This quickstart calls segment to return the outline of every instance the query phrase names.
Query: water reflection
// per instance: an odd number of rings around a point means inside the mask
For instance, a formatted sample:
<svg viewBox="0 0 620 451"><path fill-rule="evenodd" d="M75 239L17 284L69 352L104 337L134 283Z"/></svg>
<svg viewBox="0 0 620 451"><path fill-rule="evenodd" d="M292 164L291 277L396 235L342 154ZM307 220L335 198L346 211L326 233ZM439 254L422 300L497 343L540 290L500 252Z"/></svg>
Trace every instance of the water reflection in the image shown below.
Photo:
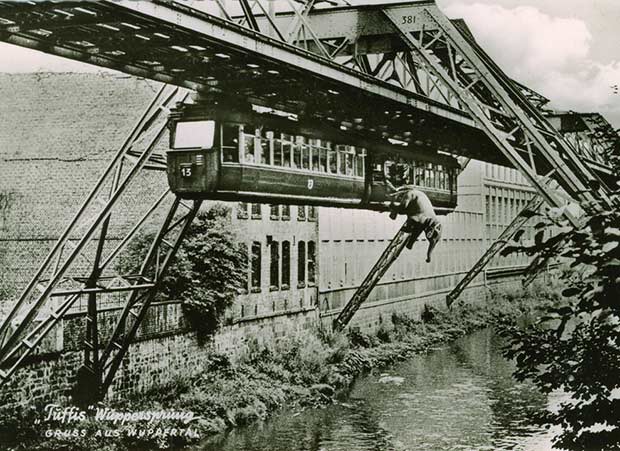
<svg viewBox="0 0 620 451"><path fill-rule="evenodd" d="M418 356L383 373L379 372L360 379L356 384L347 402L323 409L307 411L302 413L284 412L262 424L233 431L225 436L201 445L198 449L209 451L389 451L506 450L537 451L550 450L550 436L533 424L532 417L547 406L547 399L528 384L518 384L511 377L512 365L501 357L499 339L488 329L459 340L451 345L424 356Z"/></svg>

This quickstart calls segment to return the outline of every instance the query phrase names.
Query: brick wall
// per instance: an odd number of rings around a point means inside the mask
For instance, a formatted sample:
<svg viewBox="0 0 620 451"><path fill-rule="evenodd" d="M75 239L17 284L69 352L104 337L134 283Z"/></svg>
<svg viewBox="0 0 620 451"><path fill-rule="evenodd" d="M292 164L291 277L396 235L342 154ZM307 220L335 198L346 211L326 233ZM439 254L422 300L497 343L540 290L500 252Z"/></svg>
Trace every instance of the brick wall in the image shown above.
<svg viewBox="0 0 620 451"><path fill-rule="evenodd" d="M76 211L79 205L103 171L157 88L156 84L130 77L106 74L0 74L0 115L3 119L0 123L0 213L0 302L21 290ZM115 214L110 234L114 239L134 219L143 212L150 202L166 185L165 175L158 173L144 174L123 199Z"/></svg>

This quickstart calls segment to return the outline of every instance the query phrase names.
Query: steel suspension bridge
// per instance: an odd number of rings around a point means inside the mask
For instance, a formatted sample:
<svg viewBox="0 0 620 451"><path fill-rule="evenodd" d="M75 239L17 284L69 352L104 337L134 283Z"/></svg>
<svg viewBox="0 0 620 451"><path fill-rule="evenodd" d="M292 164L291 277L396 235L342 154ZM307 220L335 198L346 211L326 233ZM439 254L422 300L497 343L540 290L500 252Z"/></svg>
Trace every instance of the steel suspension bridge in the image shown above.
<svg viewBox="0 0 620 451"><path fill-rule="evenodd" d="M608 195L614 176L609 160L617 148L617 136L603 118L597 115L570 117L580 123L569 129L554 125L558 118L545 109L547 99L508 77L478 45L463 21L448 19L431 0L414 0L409 2L352 6L329 0L246 0L209 2L209 11L195 9L175 0L55 1L0 2L0 41L164 83L38 270L0 325L0 386L6 382L81 296L89 297L82 382L96 385L95 398L105 395L202 200L175 199L169 207L138 274L116 274L112 264L169 195L167 189L111 250L105 244L119 201L142 171L166 169L166 158L155 147L166 131L166 114L174 104L196 100L223 105L253 105L289 113L318 128L331 127L372 140L394 140L432 152L475 159L517 168L539 194L526 208L534 211L544 205L564 207L566 194L585 211L609 206ZM337 329L345 326L402 249L410 232L403 226L334 324ZM98 331L98 297L107 293L126 293L126 303L111 337L103 342ZM520 213L448 297L451 303L527 218ZM78 269L76 260L87 251L92 253L90 270ZM578 228L581 219L565 210L568 222ZM585 130L588 138L579 137L575 130Z"/></svg>

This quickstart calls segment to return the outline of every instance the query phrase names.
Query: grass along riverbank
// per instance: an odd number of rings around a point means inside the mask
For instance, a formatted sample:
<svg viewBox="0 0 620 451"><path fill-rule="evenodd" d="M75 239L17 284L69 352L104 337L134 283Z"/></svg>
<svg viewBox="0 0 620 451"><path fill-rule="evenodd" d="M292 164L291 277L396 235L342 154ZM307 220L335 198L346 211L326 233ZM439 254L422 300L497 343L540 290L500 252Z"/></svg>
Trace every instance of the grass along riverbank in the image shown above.
<svg viewBox="0 0 620 451"><path fill-rule="evenodd" d="M284 406L304 408L333 402L336 398L345 396L355 378L371 369L386 366L455 339L478 329L502 322L513 322L525 315L532 315L543 304L557 302L559 290L537 285L529 290L506 291L496 294L490 301L473 304L457 304L450 312L426 307L420 321L397 314L375 333L370 335L354 331L337 334L318 329L295 337L287 337L267 348L252 343L240 358L232 362L225 356L214 353L194 375L183 377L122 402L107 403L101 407L126 412L172 410L192 413L200 418L185 424L181 419L160 421L150 424L145 420L132 421L122 425L90 418L69 423L35 422L43 419L43 406L33 406L17 413L0 411L0 444L13 442L15 450L122 450L178 448L204 439L210 435L266 418L275 410ZM44 429L78 431L69 436L48 438L41 436ZM134 433L141 430L151 431L148 437Z"/></svg>

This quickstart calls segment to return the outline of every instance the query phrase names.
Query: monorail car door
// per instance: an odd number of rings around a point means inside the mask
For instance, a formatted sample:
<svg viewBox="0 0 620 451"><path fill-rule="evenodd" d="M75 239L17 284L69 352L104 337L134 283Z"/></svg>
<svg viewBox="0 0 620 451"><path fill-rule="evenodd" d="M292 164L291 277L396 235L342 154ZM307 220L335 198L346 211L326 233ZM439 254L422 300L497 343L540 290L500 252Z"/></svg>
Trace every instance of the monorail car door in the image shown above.
<svg viewBox="0 0 620 451"><path fill-rule="evenodd" d="M214 120L202 120L198 121L183 121L175 122L171 134L167 173L170 185L175 187L175 193L202 193L213 192L217 187L220 166L219 147L218 143L219 137L218 129Z"/></svg>

